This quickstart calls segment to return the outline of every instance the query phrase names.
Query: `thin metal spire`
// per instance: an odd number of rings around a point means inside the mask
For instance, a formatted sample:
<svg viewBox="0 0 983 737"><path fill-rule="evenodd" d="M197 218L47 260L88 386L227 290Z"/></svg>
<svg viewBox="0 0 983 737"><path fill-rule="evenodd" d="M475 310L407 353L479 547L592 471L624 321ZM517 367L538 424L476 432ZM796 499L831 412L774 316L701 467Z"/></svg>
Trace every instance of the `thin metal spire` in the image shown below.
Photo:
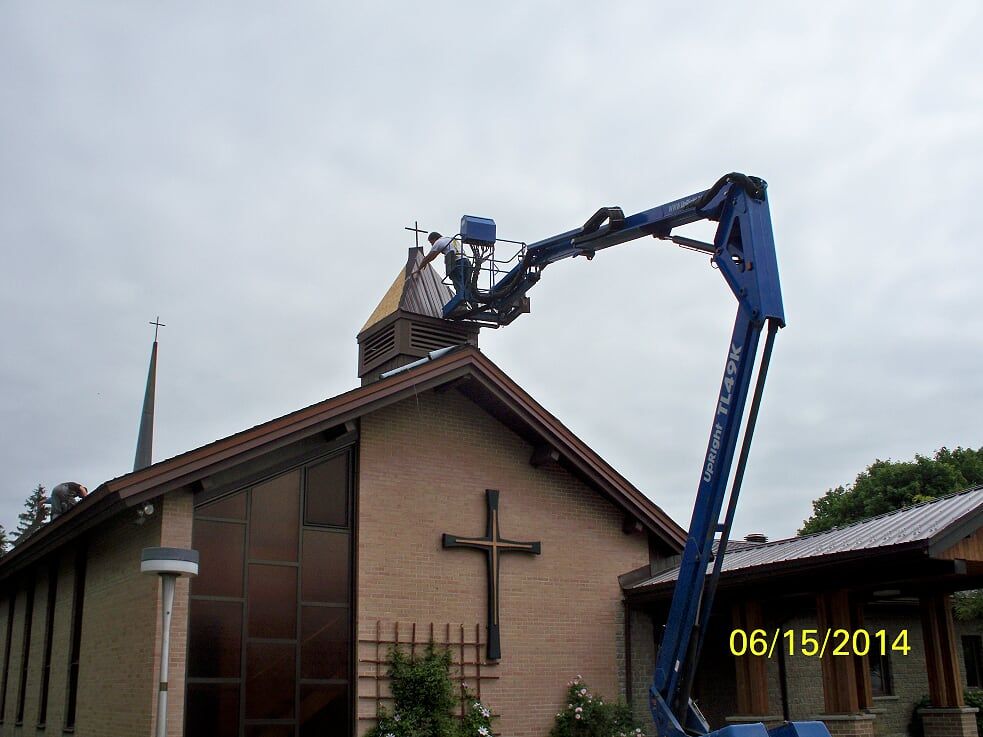
<svg viewBox="0 0 983 737"><path fill-rule="evenodd" d="M158 334L159 328L167 325L159 322L159 315L148 324L155 325L155 331L146 386L133 469L135 471L145 468L152 464L152 454L154 423L156 371L158 346Z"/></svg>

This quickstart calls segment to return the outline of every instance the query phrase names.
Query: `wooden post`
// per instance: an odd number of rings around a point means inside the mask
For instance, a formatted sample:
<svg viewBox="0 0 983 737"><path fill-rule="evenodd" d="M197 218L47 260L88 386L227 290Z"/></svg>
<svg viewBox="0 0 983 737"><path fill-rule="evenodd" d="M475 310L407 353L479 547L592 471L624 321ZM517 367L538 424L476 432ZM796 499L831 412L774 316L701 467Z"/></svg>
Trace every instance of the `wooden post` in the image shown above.
<svg viewBox="0 0 983 737"><path fill-rule="evenodd" d="M748 653L735 659L737 702L739 716L769 716L769 707L767 673L767 658L757 657ZM762 609L760 601L750 600L733 604L732 610L733 629L742 629L749 636L754 629L764 629Z"/></svg>
<svg viewBox="0 0 983 737"><path fill-rule="evenodd" d="M932 594L920 598L925 651L929 685L929 693L933 707L960 707L964 706L954 629L952 618L950 597L946 595Z"/></svg>
<svg viewBox="0 0 983 737"><path fill-rule="evenodd" d="M854 656L834 656L833 651L839 643L834 631L840 629L851 632L852 622L848 591L844 590L820 593L817 597L818 631L819 642L826 642L825 651L821 657L823 688L826 714L854 714L860 711L859 687Z"/></svg>
<svg viewBox="0 0 983 737"><path fill-rule="evenodd" d="M858 705L861 710L866 710L873 707L873 698L868 655L861 656L855 655L850 656L854 666L856 674L858 698ZM852 608L851 633L864 628L863 603L855 602Z"/></svg>

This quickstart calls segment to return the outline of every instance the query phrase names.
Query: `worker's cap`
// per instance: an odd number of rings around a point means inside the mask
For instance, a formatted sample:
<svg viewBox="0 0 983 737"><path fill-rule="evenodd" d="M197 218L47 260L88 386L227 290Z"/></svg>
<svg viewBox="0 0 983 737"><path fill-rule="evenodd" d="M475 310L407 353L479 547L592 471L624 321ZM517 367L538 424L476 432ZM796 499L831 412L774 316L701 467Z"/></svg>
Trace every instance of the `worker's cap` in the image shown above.
<svg viewBox="0 0 983 737"><path fill-rule="evenodd" d="M435 242L435 241L442 237L440 233L433 231L428 236L428 240L432 246Z"/></svg>

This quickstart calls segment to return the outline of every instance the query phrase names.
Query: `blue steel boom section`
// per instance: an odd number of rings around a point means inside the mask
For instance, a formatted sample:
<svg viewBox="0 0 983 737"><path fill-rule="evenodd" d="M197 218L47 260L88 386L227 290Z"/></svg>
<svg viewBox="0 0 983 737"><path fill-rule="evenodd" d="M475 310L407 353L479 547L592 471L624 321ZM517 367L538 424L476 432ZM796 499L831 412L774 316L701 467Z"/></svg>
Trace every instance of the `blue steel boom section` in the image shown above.
<svg viewBox="0 0 983 737"><path fill-rule="evenodd" d="M483 291L476 286L483 259L494 263L495 223L489 219L462 217L461 240L472 247L477 262L473 278L444 306L444 317L495 327L507 324L529 308L526 293L539 279L543 268L557 261L580 255L592 259L597 251L650 235L708 254L739 303L720 388L713 410L711 430L679 573L656 662L649 703L660 736L708 735L709 726L690 696L698 660L733 519L775 335L785 322L765 181L735 173L724 176L710 189L626 217L619 207L602 208L580 228L537 241L520 250L518 263ZM761 333L767 325L767 336L723 522L721 516L750 388ZM828 737L829 733L821 722L791 722L769 732L774 737ZM672 235L674 228L702 220L718 222L712 245ZM769 733L761 723L729 726L712 733L721 737L766 737ZM712 549L716 533L721 536L716 557Z"/></svg>

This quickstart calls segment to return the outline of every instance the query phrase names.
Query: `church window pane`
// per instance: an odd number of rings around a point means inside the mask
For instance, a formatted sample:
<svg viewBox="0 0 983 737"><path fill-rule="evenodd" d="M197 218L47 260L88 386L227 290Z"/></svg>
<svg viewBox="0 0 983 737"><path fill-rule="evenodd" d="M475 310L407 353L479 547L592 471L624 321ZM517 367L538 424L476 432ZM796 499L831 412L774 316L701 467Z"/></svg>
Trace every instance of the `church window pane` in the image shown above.
<svg viewBox="0 0 983 737"><path fill-rule="evenodd" d="M186 737L239 737L239 684L194 683L188 686L186 704Z"/></svg>
<svg viewBox="0 0 983 737"><path fill-rule="evenodd" d="M245 737L294 737L295 729L293 725L273 724L275 725L247 725L245 731Z"/></svg>
<svg viewBox="0 0 983 737"><path fill-rule="evenodd" d="M242 604L237 601L222 601L202 600L195 602L195 626L190 628L188 651L188 676L204 678L239 678L241 669Z"/></svg>
<svg viewBox="0 0 983 737"><path fill-rule="evenodd" d="M873 696L886 696L893 695L893 682L890 664L889 655L872 652L869 656L869 664L871 683L871 691Z"/></svg>
<svg viewBox="0 0 983 737"><path fill-rule="evenodd" d="M246 516L246 495L243 493L238 493L204 505L197 510L198 516L232 519L237 520L245 520Z"/></svg>
<svg viewBox="0 0 983 737"><path fill-rule="evenodd" d="M58 563L56 558L48 566L47 604L46 608L41 690L38 711L38 727L45 726L47 712L52 654L54 618L57 596Z"/></svg>
<svg viewBox="0 0 983 737"><path fill-rule="evenodd" d="M352 452L348 450L196 507L192 544L200 553L199 576L192 581L189 618L186 725L187 736L288 737L351 734L353 640L351 609L351 566L350 495L354 488Z"/></svg>
<svg viewBox="0 0 983 737"><path fill-rule="evenodd" d="M348 687L344 685L301 685L300 690L300 737L319 737L330 734L344 735L350 733L348 699Z"/></svg>
<svg viewBox="0 0 983 737"><path fill-rule="evenodd" d="M3 666L3 676L0 694L0 724L3 723L6 711L6 694L8 689L10 657L16 594L11 592L8 598Z"/></svg>
<svg viewBox="0 0 983 737"><path fill-rule="evenodd" d="M349 628L349 612L347 607L321 607L303 606L302 610L301 669L301 679L348 679Z"/></svg>
<svg viewBox="0 0 983 737"><path fill-rule="evenodd" d="M26 608L23 633L21 667L15 724L22 724L25 705L27 681L30 659L30 650L36 581L32 578L28 583Z"/></svg>
<svg viewBox="0 0 983 737"><path fill-rule="evenodd" d="M979 635L970 635L961 637L962 641L967 686L971 688L978 688L983 687L983 638Z"/></svg>
<svg viewBox="0 0 983 737"><path fill-rule="evenodd" d="M250 638L294 639L296 635L296 617L297 571L296 567L255 564L249 565L248 597L248 634Z"/></svg>
<svg viewBox="0 0 983 737"><path fill-rule="evenodd" d="M68 678L68 689L65 722L64 726L65 730L74 729L77 709L77 699L80 670L81 629L85 596L85 585L87 561L86 550L83 546L76 550L73 590L72 618Z"/></svg>
<svg viewBox="0 0 983 737"><path fill-rule="evenodd" d="M350 537L347 532L337 532L310 528L303 531L303 560L301 570L302 584L301 601L308 602L345 603L349 600L349 555Z"/></svg>
<svg viewBox="0 0 983 737"><path fill-rule="evenodd" d="M350 452L345 452L317 465L308 468L305 519L305 524L336 526L347 526Z"/></svg>
<svg viewBox="0 0 983 737"><path fill-rule="evenodd" d="M245 715L247 719L289 719L294 717L295 684L296 674L296 646L292 644L249 642L247 646L246 678L245 687Z"/></svg>
<svg viewBox="0 0 983 737"><path fill-rule="evenodd" d="M300 479L300 470L279 476L252 489L251 497L249 541L249 557L253 560L297 561Z"/></svg>
<svg viewBox="0 0 983 737"><path fill-rule="evenodd" d="M193 547L200 552L199 575L192 580L192 594L199 595L237 597L242 597L242 580L245 528L243 524L196 520L194 524L193 537Z"/></svg>

